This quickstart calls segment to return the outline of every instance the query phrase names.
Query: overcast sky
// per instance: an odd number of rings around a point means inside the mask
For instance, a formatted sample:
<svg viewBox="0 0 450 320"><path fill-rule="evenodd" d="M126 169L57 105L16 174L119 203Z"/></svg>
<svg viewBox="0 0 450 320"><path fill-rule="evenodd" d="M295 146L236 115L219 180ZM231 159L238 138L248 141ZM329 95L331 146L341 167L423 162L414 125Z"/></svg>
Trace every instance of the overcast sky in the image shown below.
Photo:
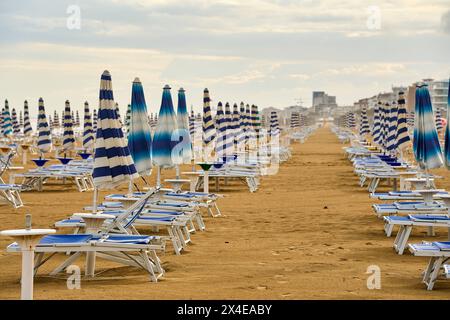
<svg viewBox="0 0 450 320"><path fill-rule="evenodd" d="M85 99L93 106L98 106L98 91L101 72L107 68L112 74L115 97L123 111L130 100L132 80L137 76L142 80L150 112L156 112L160 105L162 89L166 83L171 85L175 104L177 88L185 87L189 106L193 104L196 111L201 111L203 88L208 87L214 104L221 101L254 103L263 108L268 106L283 107L295 104L298 98L302 98L306 106L310 106L312 90L324 90L336 96L339 104L352 104L355 100L391 89L391 85L406 85L426 77L444 79L450 76L450 0L444 0L227 0L213 1L199 0L22 0L18 1L0 1L0 100L8 99L12 107L22 108L24 99L28 99L32 113L36 113L38 97L43 96L48 111L63 109L65 100L69 99L73 107L80 110ZM77 16L71 8L80 8L80 29L76 28Z"/></svg>

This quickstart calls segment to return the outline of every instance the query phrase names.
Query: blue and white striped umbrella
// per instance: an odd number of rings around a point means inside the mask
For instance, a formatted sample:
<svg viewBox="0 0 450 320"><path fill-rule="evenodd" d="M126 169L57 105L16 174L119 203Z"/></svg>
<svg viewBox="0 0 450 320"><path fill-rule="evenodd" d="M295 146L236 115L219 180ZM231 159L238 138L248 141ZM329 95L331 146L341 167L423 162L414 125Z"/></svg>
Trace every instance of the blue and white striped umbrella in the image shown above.
<svg viewBox="0 0 450 320"><path fill-rule="evenodd" d="M17 118L17 114L15 108L13 108L12 111L12 118L13 134L16 135L20 133L20 128L19 123Z"/></svg>
<svg viewBox="0 0 450 320"><path fill-rule="evenodd" d="M127 132L130 132L130 128L131 114L131 104L128 104L127 107L125 122L125 126L127 130Z"/></svg>
<svg viewBox="0 0 450 320"><path fill-rule="evenodd" d="M27 100L25 100L24 103L24 135L26 136L30 136L32 133L32 129L30 121L29 113L29 109Z"/></svg>
<svg viewBox="0 0 450 320"><path fill-rule="evenodd" d="M80 111L76 110L75 123L75 127L79 128L81 124L80 119L79 112Z"/></svg>
<svg viewBox="0 0 450 320"><path fill-rule="evenodd" d="M374 113L373 124L372 133L373 141L378 144L379 144L381 135L381 124L380 120L381 112L381 103L379 103L375 106Z"/></svg>
<svg viewBox="0 0 450 320"><path fill-rule="evenodd" d="M111 76L108 71L104 71L101 78L99 98L98 121L95 143L93 176L94 186L98 189L109 189L114 188L123 183L130 182L139 177L129 150L123 135L122 126L118 120L114 102Z"/></svg>
<svg viewBox="0 0 450 320"><path fill-rule="evenodd" d="M404 92L399 92L398 107L397 135L396 142L398 150L403 150L409 146L410 138L408 132L407 118L406 103L404 95Z"/></svg>
<svg viewBox="0 0 450 320"><path fill-rule="evenodd" d="M153 139L152 152L153 163L161 168L171 167L179 163L181 159L179 159L178 154L174 153L173 150L177 143L172 137L177 129L177 123L170 90L171 89L167 84L163 90L161 106L159 113L158 121Z"/></svg>
<svg viewBox="0 0 450 320"><path fill-rule="evenodd" d="M360 128L359 133L361 137L362 137L369 134L370 132L369 123L367 115L367 107L364 105L361 110L360 123Z"/></svg>
<svg viewBox="0 0 450 320"><path fill-rule="evenodd" d="M148 120L147 108L142 84L139 78L135 78L132 85L129 126L128 141L128 146L137 171L141 176L150 175L152 171L152 148L151 129Z"/></svg>
<svg viewBox="0 0 450 320"><path fill-rule="evenodd" d="M299 128L300 124L299 121L300 121L299 117L299 113L297 112L292 112L291 114L290 121L290 125L291 129L295 129Z"/></svg>
<svg viewBox="0 0 450 320"><path fill-rule="evenodd" d="M388 124L388 130L386 140L387 138L386 146L386 150L392 154L394 154L397 148L397 133L398 113L398 109L397 104L393 103L389 111Z"/></svg>
<svg viewBox="0 0 450 320"><path fill-rule="evenodd" d="M228 156L233 154L234 152L234 135L233 120L233 116L232 116L230 104L227 102L225 105L224 113L224 117L226 125L226 149L225 154Z"/></svg>
<svg viewBox="0 0 450 320"><path fill-rule="evenodd" d="M24 125L23 118L23 114L22 110L19 110L19 125L22 130Z"/></svg>
<svg viewBox="0 0 450 320"><path fill-rule="evenodd" d="M4 110L2 113L3 117L2 128L2 134L5 136L11 135L13 133L13 129L10 112L9 109L9 105L8 100L5 100L5 105Z"/></svg>
<svg viewBox="0 0 450 320"><path fill-rule="evenodd" d="M240 136L240 116L238 108L238 105L235 103L233 106L232 120L233 138L234 150L238 150L238 144Z"/></svg>
<svg viewBox="0 0 450 320"><path fill-rule="evenodd" d="M215 154L218 161L221 161L224 156L225 156L226 144L226 134L227 128L226 120L224 114L222 102L219 102L217 108L216 118L217 128L217 133L215 149Z"/></svg>
<svg viewBox="0 0 450 320"><path fill-rule="evenodd" d="M413 144L414 154L417 162L422 169L431 169L440 167L443 165L443 161L437 132L433 115L431 100L427 85L418 85L416 89L415 100L415 111L416 119L415 117L414 139Z"/></svg>
<svg viewBox="0 0 450 320"><path fill-rule="evenodd" d="M98 116L97 113L97 109L94 109L93 112L93 121L92 123L94 135L94 137L97 129Z"/></svg>
<svg viewBox="0 0 450 320"><path fill-rule="evenodd" d="M441 133L443 129L442 118L441 111L439 107L436 107L435 114L436 127L438 134L442 134Z"/></svg>
<svg viewBox="0 0 450 320"><path fill-rule="evenodd" d="M450 169L450 79L449 82L448 94L447 115L447 123L445 133L445 142L444 151L445 165L447 169Z"/></svg>
<svg viewBox="0 0 450 320"><path fill-rule="evenodd" d="M278 118L278 116L276 112L275 111L271 111L270 126L270 135L272 139L278 137L280 133Z"/></svg>
<svg viewBox="0 0 450 320"><path fill-rule="evenodd" d="M245 110L244 121L245 119L244 125L245 139L245 143L246 147L248 147L252 138L252 132L253 134L251 123L251 111L250 106L251 105L247 104L245 106Z"/></svg>
<svg viewBox="0 0 450 320"><path fill-rule="evenodd" d="M59 115L58 114L56 110L54 111L53 122L53 126L55 129L59 129L60 127Z"/></svg>
<svg viewBox="0 0 450 320"><path fill-rule="evenodd" d="M192 158L192 142L190 133L189 128L189 119L186 102L185 91L183 88L180 88L178 92L177 120L177 133L178 139L177 149L179 153L182 163L187 164L191 162Z"/></svg>
<svg viewBox="0 0 450 320"><path fill-rule="evenodd" d="M65 103L64 122L63 141L62 148L62 152L66 152L70 151L74 149L75 145L74 146L75 141L73 129L73 120L71 111L70 107L70 103L67 99Z"/></svg>
<svg viewBox="0 0 450 320"><path fill-rule="evenodd" d="M93 131L91 115L88 102L86 101L84 105L84 120L83 141L83 147L86 151L87 150L92 148L94 143L94 131Z"/></svg>
<svg viewBox="0 0 450 320"><path fill-rule="evenodd" d="M246 142L247 141L246 136L246 119L245 106L243 102L240 103L239 112L239 121L238 140L238 149L242 151L245 150Z"/></svg>
<svg viewBox="0 0 450 320"><path fill-rule="evenodd" d="M39 97L38 109L37 128L38 132L37 147L41 154L51 151L52 143L51 145L50 131L45 112L44 103L43 99Z"/></svg>
<svg viewBox="0 0 450 320"><path fill-rule="evenodd" d="M257 132L258 127L257 120L257 110L255 105L250 106L249 129L249 147L253 150L256 148L257 144L257 137L258 139Z"/></svg>
<svg viewBox="0 0 450 320"><path fill-rule="evenodd" d="M195 115L193 109L191 109L191 113L189 117L189 130L191 138L191 141L194 141L195 131Z"/></svg>
<svg viewBox="0 0 450 320"><path fill-rule="evenodd" d="M214 142L216 135L215 124L212 116L210 102L211 101L209 91L206 87L204 90L203 103L203 112L202 129L203 133L202 137L203 141L203 151L204 151L203 155L204 161L208 161L208 159L214 147Z"/></svg>

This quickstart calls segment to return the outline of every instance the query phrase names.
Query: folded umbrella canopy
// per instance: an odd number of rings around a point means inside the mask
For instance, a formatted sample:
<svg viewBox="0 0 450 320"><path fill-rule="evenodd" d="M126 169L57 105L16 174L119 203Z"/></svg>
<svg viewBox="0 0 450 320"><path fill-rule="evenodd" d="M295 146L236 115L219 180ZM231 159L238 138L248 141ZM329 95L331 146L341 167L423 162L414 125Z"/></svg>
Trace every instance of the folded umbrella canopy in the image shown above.
<svg viewBox="0 0 450 320"><path fill-rule="evenodd" d="M128 147L123 136L122 126L117 117L114 101L111 77L109 71L104 71L101 77L99 100L98 119L95 143L94 146L94 168L92 173L95 189L112 189L123 183L132 181L138 177L136 169ZM94 212L96 207L94 203ZM96 194L93 198L96 199Z"/></svg>
<svg viewBox="0 0 450 320"><path fill-rule="evenodd" d="M360 120L359 135L362 137L364 137L370 133L369 124L367 114L367 106L363 105L361 111Z"/></svg>
<svg viewBox="0 0 450 320"><path fill-rule="evenodd" d="M9 109L9 105L8 100L5 100L5 105L4 109L2 113L3 118L2 127L2 133L4 136L8 136L12 134L13 133L13 129L12 124L11 117Z"/></svg>
<svg viewBox="0 0 450 320"><path fill-rule="evenodd" d="M437 132L433 115L433 110L427 84L422 85L417 85L415 96L415 116L416 114L415 122L413 148L415 157L417 162L421 168L426 170L440 167L443 165L443 161Z"/></svg>
<svg viewBox="0 0 450 320"><path fill-rule="evenodd" d="M218 125L217 132L215 151L216 159L220 162L225 155L226 149L226 143L227 125L226 120L224 114L222 102L219 102L217 108L216 121Z"/></svg>
<svg viewBox="0 0 450 320"><path fill-rule="evenodd" d="M398 108L396 104L397 103L393 103L388 111L388 129L386 139L386 150L393 155L396 153L397 145L397 132L398 112Z"/></svg>
<svg viewBox="0 0 450 320"><path fill-rule="evenodd" d="M398 107L397 133L396 141L398 150L402 151L409 146L410 138L408 132L407 117L406 104L405 99L404 92L399 92Z"/></svg>
<svg viewBox="0 0 450 320"><path fill-rule="evenodd" d="M38 107L38 111L37 128L38 132L37 147L41 154L51 151L51 146L50 129L47 120L45 112L44 102L42 98L39 98Z"/></svg>
<svg viewBox="0 0 450 320"><path fill-rule="evenodd" d="M445 133L445 144L444 149L445 165L447 169L450 169L450 120L450 79L449 81L448 96L447 115L447 123Z"/></svg>
<svg viewBox="0 0 450 320"><path fill-rule="evenodd" d="M67 99L65 103L64 121L63 142L62 147L62 151L65 153L74 150L75 144L74 146L75 141L73 129L73 120L71 111L70 107L70 103Z"/></svg>
<svg viewBox="0 0 450 320"><path fill-rule="evenodd" d="M141 176L150 175L152 170L151 147L152 149L151 130L148 120L147 108L142 84L139 78L135 78L132 84L129 126L128 141L128 146L137 171Z"/></svg>
<svg viewBox="0 0 450 320"><path fill-rule="evenodd" d="M436 107L435 114L436 128L439 135L442 132L443 128L442 120L441 111L439 107Z"/></svg>
<svg viewBox="0 0 450 320"><path fill-rule="evenodd" d="M17 118L17 114L15 108L13 108L12 111L12 118L13 134L16 135L20 133L20 128L19 123Z"/></svg>
<svg viewBox="0 0 450 320"><path fill-rule="evenodd" d="M181 159L182 163L187 164L191 162L192 158L192 142L190 133L189 129L189 118L187 110L185 92L184 88L180 88L178 92L177 122L177 130L174 138L176 138L178 142L177 146L177 150Z"/></svg>
<svg viewBox="0 0 450 320"><path fill-rule="evenodd" d="M203 161L207 161L211 160L211 156L214 146L215 135L216 133L214 121L212 117L210 102L211 101L209 91L206 87L204 90L203 103L203 118L202 122L203 140Z"/></svg>
<svg viewBox="0 0 450 320"><path fill-rule="evenodd" d="M373 124L372 133L372 137L374 142L378 144L380 144L381 130L380 114L381 112L381 104L380 102L375 106L374 113Z"/></svg>
<svg viewBox="0 0 450 320"><path fill-rule="evenodd" d="M30 136L32 133L32 129L30 121L29 113L29 109L27 100L25 100L24 103L24 135L26 136Z"/></svg>
<svg viewBox="0 0 450 320"><path fill-rule="evenodd" d="M87 150L92 148L94 143L94 132L93 130L91 116L88 102L86 101L84 105L84 120L83 141L83 147L86 151Z"/></svg>

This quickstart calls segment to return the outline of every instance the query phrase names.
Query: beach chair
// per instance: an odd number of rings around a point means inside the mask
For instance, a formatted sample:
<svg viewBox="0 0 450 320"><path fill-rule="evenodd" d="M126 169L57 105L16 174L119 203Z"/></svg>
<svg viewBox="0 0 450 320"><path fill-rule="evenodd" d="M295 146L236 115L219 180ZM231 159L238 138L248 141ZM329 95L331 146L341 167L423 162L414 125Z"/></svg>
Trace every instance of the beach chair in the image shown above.
<svg viewBox="0 0 450 320"><path fill-rule="evenodd" d="M384 217L385 225L384 229L387 236L391 236L392 232L394 226L399 226L399 230L395 239L393 247L398 254L402 255L405 249L411 233L414 227L424 227L428 228L428 235L434 236L434 229L438 227L450 229L450 216L447 214L423 214L421 215L395 216L388 216Z"/></svg>
<svg viewBox="0 0 450 320"><path fill-rule="evenodd" d="M427 257L430 259L428 264L423 274L422 281L426 286L427 290L433 290L435 284L438 279L442 276L446 279L450 279L450 267L448 264L444 264L450 259L450 242L432 242L434 243L411 244L408 246L410 251L414 256L423 257Z"/></svg>

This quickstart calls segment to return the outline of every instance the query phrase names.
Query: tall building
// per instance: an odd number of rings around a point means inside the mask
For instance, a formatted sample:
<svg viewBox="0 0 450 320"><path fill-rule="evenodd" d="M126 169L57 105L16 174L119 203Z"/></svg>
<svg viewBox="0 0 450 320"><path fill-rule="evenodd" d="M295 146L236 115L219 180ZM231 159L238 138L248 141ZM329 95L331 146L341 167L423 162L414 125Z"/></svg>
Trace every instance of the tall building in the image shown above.
<svg viewBox="0 0 450 320"><path fill-rule="evenodd" d="M330 113L331 109L333 109L337 107L336 98L335 96L331 96L327 95L324 91L313 91L312 104L314 113L321 116L322 117L325 115Z"/></svg>
<svg viewBox="0 0 450 320"><path fill-rule="evenodd" d="M424 80L422 81L429 85L428 86L431 98L432 104L434 109L438 108L442 110L447 110L449 81L447 80L422 79Z"/></svg>

